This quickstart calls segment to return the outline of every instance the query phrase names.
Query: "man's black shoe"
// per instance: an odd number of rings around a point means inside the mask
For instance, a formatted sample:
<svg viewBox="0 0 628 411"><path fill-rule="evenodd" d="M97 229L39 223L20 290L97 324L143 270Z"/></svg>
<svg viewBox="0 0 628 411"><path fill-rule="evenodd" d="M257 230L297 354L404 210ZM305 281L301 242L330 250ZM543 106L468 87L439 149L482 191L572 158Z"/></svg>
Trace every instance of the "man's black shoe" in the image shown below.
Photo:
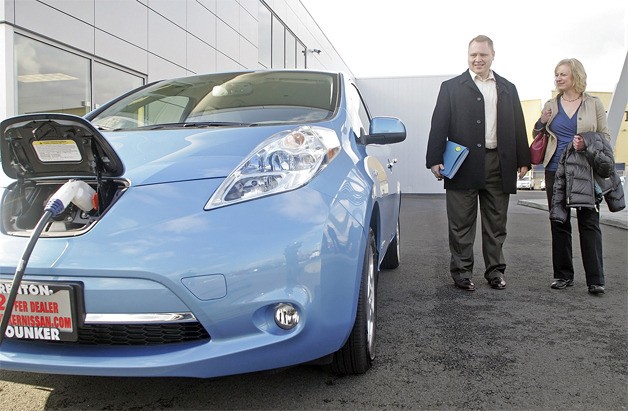
<svg viewBox="0 0 628 411"><path fill-rule="evenodd" d="M574 285L574 281L573 280L561 279L556 279L552 282L551 287L553 289L563 289Z"/></svg>
<svg viewBox="0 0 628 411"><path fill-rule="evenodd" d="M456 287L469 291L474 291L475 289L475 284L468 278L464 278L460 280L454 280Z"/></svg>
<svg viewBox="0 0 628 411"><path fill-rule="evenodd" d="M606 291L605 290L604 286L600 285L590 285L588 288L588 292L592 294L602 294Z"/></svg>
<svg viewBox="0 0 628 411"><path fill-rule="evenodd" d="M502 290L500 289L505 289L506 285L506 284L505 280L501 277L495 277L488 280L489 284L492 288Z"/></svg>

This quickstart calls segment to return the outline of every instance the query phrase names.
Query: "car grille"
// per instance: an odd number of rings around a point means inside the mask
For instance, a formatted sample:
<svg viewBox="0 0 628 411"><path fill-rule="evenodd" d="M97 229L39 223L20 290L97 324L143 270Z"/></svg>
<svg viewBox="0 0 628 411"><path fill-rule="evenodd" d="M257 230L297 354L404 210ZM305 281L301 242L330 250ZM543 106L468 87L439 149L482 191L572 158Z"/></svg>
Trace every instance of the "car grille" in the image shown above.
<svg viewBox="0 0 628 411"><path fill-rule="evenodd" d="M199 322L187 322L186 323L166 324L126 324L128 325L94 324L84 325L78 329L78 341L74 344L95 345L159 345L173 343L196 341L209 339L211 337Z"/></svg>
<svg viewBox="0 0 628 411"><path fill-rule="evenodd" d="M187 322L186 323L166 324L128 324L124 325L120 324L88 324L84 325L78 329L78 340L72 344L94 345L156 345L203 340L207 340L211 337L199 322Z"/></svg>
<svg viewBox="0 0 628 411"><path fill-rule="evenodd" d="M78 341L22 340L34 343L77 345L98 345L115 346L119 345L132 346L138 346L159 345L175 343L209 340L210 336L201 324L197 322L183 322L179 323L159 324L85 324L77 329Z"/></svg>

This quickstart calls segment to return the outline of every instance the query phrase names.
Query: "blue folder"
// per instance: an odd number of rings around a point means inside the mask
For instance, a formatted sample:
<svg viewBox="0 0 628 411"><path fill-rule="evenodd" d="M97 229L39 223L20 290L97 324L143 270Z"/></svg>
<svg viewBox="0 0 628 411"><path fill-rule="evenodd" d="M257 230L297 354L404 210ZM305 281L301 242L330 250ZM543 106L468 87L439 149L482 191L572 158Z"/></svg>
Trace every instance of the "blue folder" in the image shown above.
<svg viewBox="0 0 628 411"><path fill-rule="evenodd" d="M469 151L468 148L460 144L448 140L445 150L443 154L443 162L444 170L441 170L441 174L447 178L452 179L464 161L467 156Z"/></svg>

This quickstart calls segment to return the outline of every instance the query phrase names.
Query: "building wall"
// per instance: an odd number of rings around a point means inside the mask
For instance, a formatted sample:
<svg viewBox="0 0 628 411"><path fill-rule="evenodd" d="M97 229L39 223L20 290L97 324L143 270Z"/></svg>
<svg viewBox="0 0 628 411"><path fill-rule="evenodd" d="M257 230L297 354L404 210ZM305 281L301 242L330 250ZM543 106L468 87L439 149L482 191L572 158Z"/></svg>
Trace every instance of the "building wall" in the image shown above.
<svg viewBox="0 0 628 411"><path fill-rule="evenodd" d="M299 0L33 0L0 0L0 57L4 63L1 73L3 97L0 101L0 119L16 114L13 44L13 33L22 34L85 57L104 62L144 77L146 82L198 73L263 68L258 61L260 7L268 7L279 21L309 50L320 50L319 53L307 52L307 68L345 71L352 76L349 69Z"/></svg>
<svg viewBox="0 0 628 411"><path fill-rule="evenodd" d="M435 179L426 167L425 162L425 157L432 113L435 106L441 83L454 75L442 76L405 77L383 78L360 78L356 80L373 116L393 116L399 118L405 123L407 135L405 142L390 145L392 154L398 161L394 169L400 179L402 193L437 193L443 191L443 184Z"/></svg>

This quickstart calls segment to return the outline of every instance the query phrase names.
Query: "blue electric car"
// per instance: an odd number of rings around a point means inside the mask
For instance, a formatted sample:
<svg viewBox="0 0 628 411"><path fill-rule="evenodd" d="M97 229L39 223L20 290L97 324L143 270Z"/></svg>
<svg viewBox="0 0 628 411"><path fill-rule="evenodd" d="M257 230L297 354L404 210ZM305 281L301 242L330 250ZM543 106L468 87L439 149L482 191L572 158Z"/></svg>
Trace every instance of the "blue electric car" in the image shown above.
<svg viewBox="0 0 628 411"><path fill-rule="evenodd" d="M332 370L343 375L367 372L375 357L378 270L399 266L399 233L400 189L389 144L401 142L407 135L402 121L392 117L372 117L353 80L339 72L281 70L236 72L193 76L152 83L128 93L83 117L46 113L15 116L0 123L0 217L0 311L7 319L0 347L0 366L3 370L101 376L169 376L212 377L280 368L303 363L330 364ZM33 248L26 262L23 256L27 247ZM15 304L6 304L12 291Z"/></svg>

